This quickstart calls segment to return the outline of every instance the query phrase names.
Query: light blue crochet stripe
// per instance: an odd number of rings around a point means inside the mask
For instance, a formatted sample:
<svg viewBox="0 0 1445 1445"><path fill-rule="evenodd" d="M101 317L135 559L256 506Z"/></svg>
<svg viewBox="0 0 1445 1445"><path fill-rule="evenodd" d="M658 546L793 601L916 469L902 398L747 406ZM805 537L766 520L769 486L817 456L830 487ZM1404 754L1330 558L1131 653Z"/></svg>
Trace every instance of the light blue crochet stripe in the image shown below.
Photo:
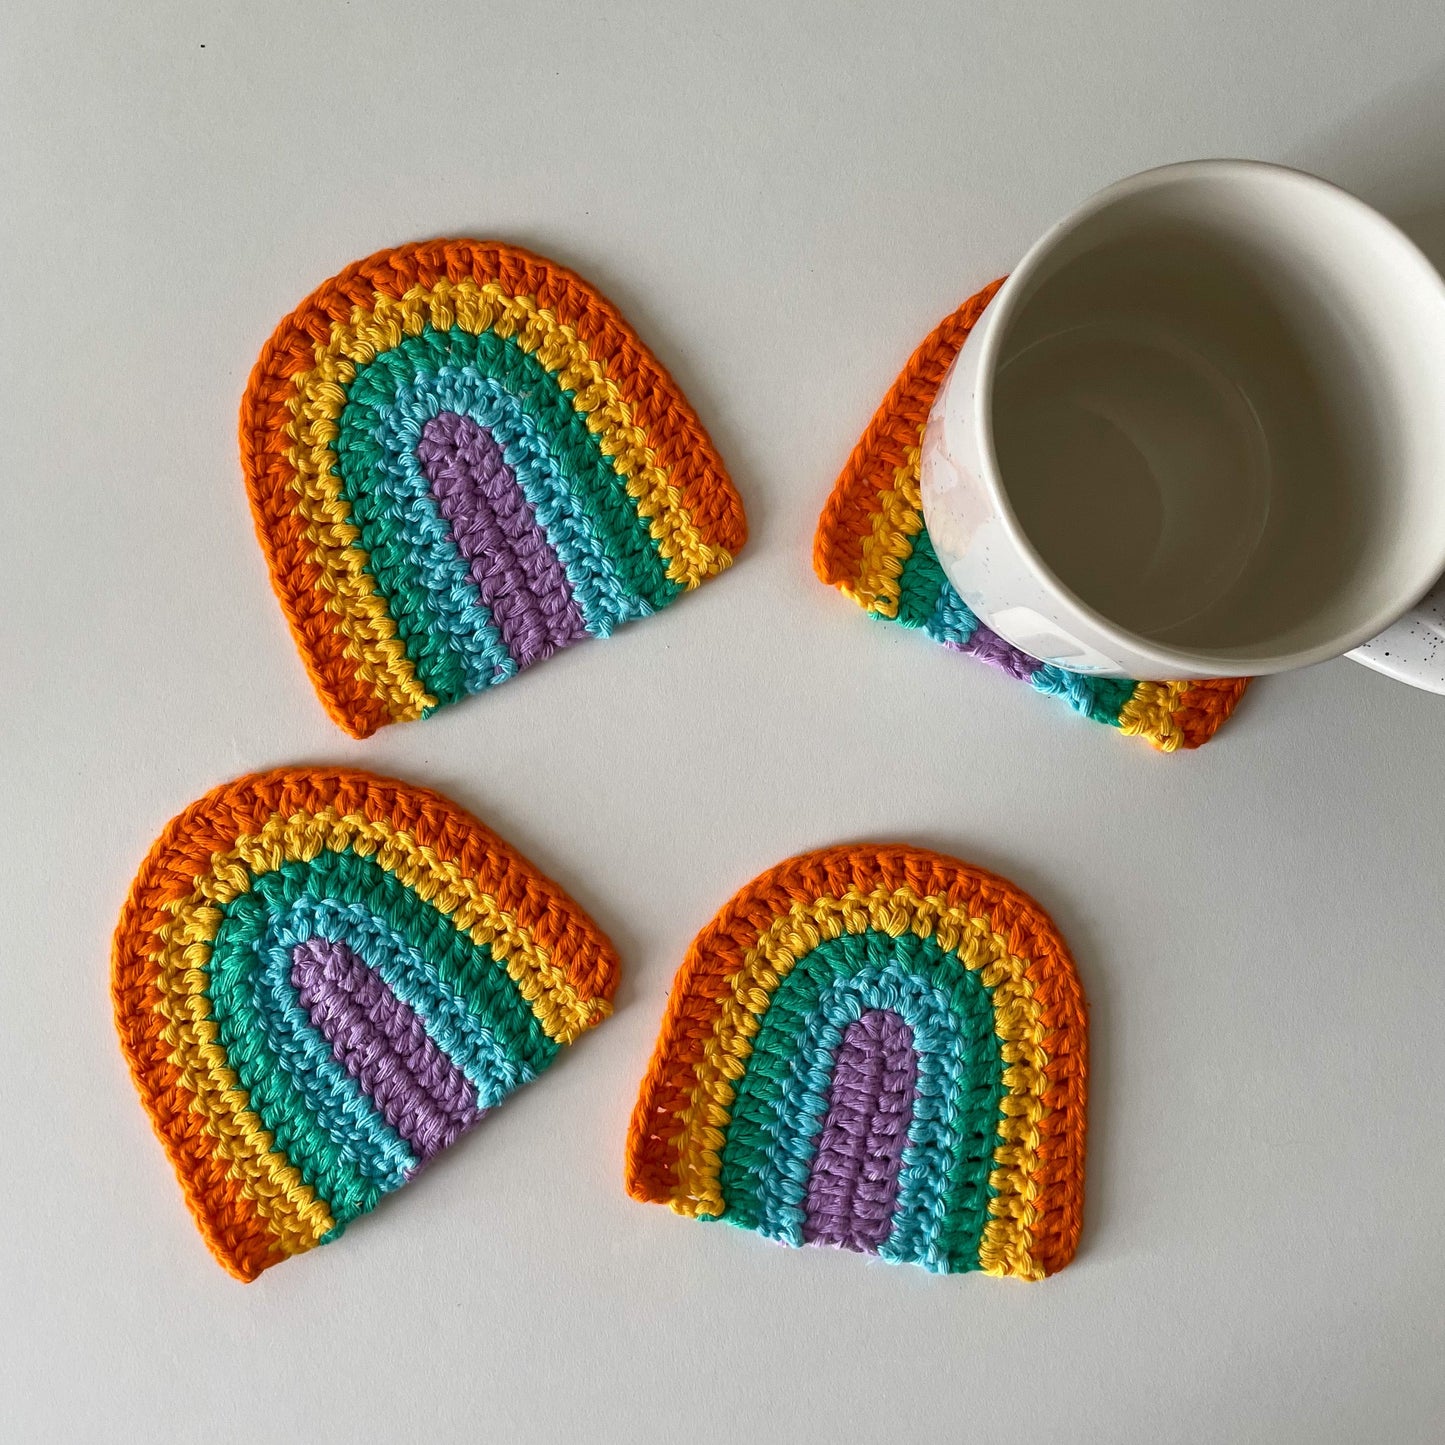
<svg viewBox="0 0 1445 1445"><path fill-rule="evenodd" d="M336 1145L344 1159L384 1193L402 1185L419 1163L406 1141L391 1128L368 1095L335 1058L329 1044L314 1027L291 982L292 948L307 937L276 930L274 924L250 946L257 962L248 979L253 1006L269 1047L278 1062L280 1078L273 1081L273 1089L286 1089ZM324 1186L336 1193L333 1180L327 1179Z"/></svg>
<svg viewBox="0 0 1445 1445"><path fill-rule="evenodd" d="M907 1000L895 1009L913 1029L918 1070L912 1117L899 1173L892 1231L877 1253L890 1262L914 1262L936 1272L950 1269L949 1252L939 1242L954 1203L949 1194L948 1173L966 1145L960 1128L964 1116L960 1078L967 1065L966 1046L973 1029L958 1019L943 988L914 979L917 1000ZM993 1024L992 1001L985 999L990 1036ZM995 1110L987 1122L996 1131L998 1116Z"/></svg>
<svg viewBox="0 0 1445 1445"><path fill-rule="evenodd" d="M1101 684L1108 680L1068 671L1051 664L1044 664L1037 669L1030 679L1031 686L1042 693L1060 698L1076 711L1090 717L1099 715ZM1116 708L1112 713L1098 716L1097 720L1116 726L1119 722Z"/></svg>
<svg viewBox="0 0 1445 1445"><path fill-rule="evenodd" d="M1112 679L1103 679L1068 671L1051 664L1041 664L1028 680L1033 688L1046 695L1058 697L1076 711L1106 725L1119 726L1119 709L1135 684ZM933 612L923 626L924 633L939 643L956 648L965 648L979 628L979 619L946 580L942 585Z"/></svg>
<svg viewBox="0 0 1445 1445"><path fill-rule="evenodd" d="M465 1076L476 1090L479 1109L492 1108L516 1088L536 1077L536 1071L509 1056L460 995L437 976L425 957L362 903L349 904L303 895L271 921L266 934L292 946L314 936L349 947L419 1017L429 1038Z"/></svg>
<svg viewBox="0 0 1445 1445"><path fill-rule="evenodd" d="M968 644L979 625L978 619L952 586L945 581L941 589L933 612L924 626L925 633L936 641L948 645L959 647Z"/></svg>
<svg viewBox="0 0 1445 1445"><path fill-rule="evenodd" d="M346 432L380 417L370 429L383 461L371 474L373 501L395 522L409 549L409 568L420 585L440 639L460 661L467 692L474 693L517 674L518 664L510 655L469 571L415 454L425 423L443 409L423 384L398 393L392 405L375 413L361 402L343 410L338 450L346 450Z"/></svg>
<svg viewBox="0 0 1445 1445"><path fill-rule="evenodd" d="M603 638L623 623L651 614L652 605L634 594L623 581L582 503L582 482L565 466L521 398L499 382L465 367L447 365L398 392L390 408L378 409L374 439L389 457L388 471L399 471L396 489L412 496L423 496L444 530L447 543L463 583L476 598L468 564L460 554L414 455L425 423L443 410L466 416L490 432L563 567L589 634ZM368 408L354 403L359 413Z"/></svg>
<svg viewBox="0 0 1445 1445"><path fill-rule="evenodd" d="M848 979L872 980L874 1002L886 1006L889 992L931 990L936 1001L948 1010L947 1033L942 1036L919 1024L914 1039L916 1061L930 1046L946 1066L940 1072L923 1067L915 1086L917 1098L901 1168L891 1237L878 1252L897 1262L915 1262L939 1272L974 1268L992 1190L989 1178L1002 1090L1002 1067L991 996L980 975L965 968L933 940L906 933L897 938L872 932L824 941L799 960L773 994L761 1018L752 1058L738 1085L722 1155L720 1180L727 1205L719 1217L756 1229L771 1228L775 1237L795 1244L800 1239L806 1187L825 1116L821 1111L835 1064L827 1050L798 1065L797 1045L828 1022L822 1006ZM774 1196L798 1214L764 1220L765 1182L779 1171L792 1175L792 1194ZM850 1007L828 1041L836 1046L855 1011Z"/></svg>
<svg viewBox="0 0 1445 1445"><path fill-rule="evenodd" d="M946 1211L947 1165L958 1149L956 1096L963 1062L959 1025L944 991L896 963L838 980L823 994L796 1043L789 1076L769 1124L769 1167L759 1178L759 1230L768 1237L797 1247L803 1243L808 1182L826 1117L836 1052L848 1027L870 1009L894 1011L913 1030L917 1072L914 1115L900 1170L894 1229L879 1254L894 1261L927 1263ZM918 1228L929 1217L933 1222L932 1230Z"/></svg>
<svg viewBox="0 0 1445 1445"><path fill-rule="evenodd" d="M253 1001L283 1073L321 1127L384 1193L401 1186L420 1163L406 1141L389 1125L369 1095L335 1057L330 1044L314 1026L291 981L294 947L313 935L308 931L291 928L275 917L253 946L259 962L251 977Z"/></svg>
<svg viewBox="0 0 1445 1445"><path fill-rule="evenodd" d="M589 632L600 637L609 635L616 626L650 615L654 607L634 592L622 579L583 503L589 486L554 449L550 439L529 411L526 398L508 390L501 381L449 364L436 373L435 385L448 387L446 408L468 416L489 429L563 567Z"/></svg>

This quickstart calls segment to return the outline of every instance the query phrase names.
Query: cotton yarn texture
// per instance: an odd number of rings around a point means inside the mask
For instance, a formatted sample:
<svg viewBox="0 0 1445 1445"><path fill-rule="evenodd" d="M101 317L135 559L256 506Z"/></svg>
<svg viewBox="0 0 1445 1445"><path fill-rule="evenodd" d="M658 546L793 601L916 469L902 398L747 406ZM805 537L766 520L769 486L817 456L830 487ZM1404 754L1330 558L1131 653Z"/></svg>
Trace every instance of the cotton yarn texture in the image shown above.
<svg viewBox="0 0 1445 1445"><path fill-rule="evenodd" d="M1042 909L1012 884L979 868L917 847L837 846L786 860L741 889L694 941L677 975L655 1052L631 1120L626 1185L634 1197L697 1219L727 1221L787 1245L832 1244L942 1273L976 1270L1034 1281L1063 1268L1075 1253L1082 1217L1087 1041L1084 1001L1069 950Z"/></svg>
<svg viewBox="0 0 1445 1445"><path fill-rule="evenodd" d="M247 1282L275 1263L334 1239L514 1090L544 1070L562 1048L608 1015L619 968L609 941L570 898L485 827L436 793L363 773L338 769L286 769L242 778L210 792L171 821L140 868L119 923L113 947L113 1001L122 1050L207 1245L232 1274Z"/></svg>
<svg viewBox="0 0 1445 1445"><path fill-rule="evenodd" d="M277 328L254 367L240 410L240 448L254 517L276 592L321 699L336 722L357 738L494 685L563 648L652 613L729 566L747 536L743 507L704 429L676 386L608 301L573 273L520 249L499 243L453 240L403 246L355 263L318 288Z"/></svg>
<svg viewBox="0 0 1445 1445"><path fill-rule="evenodd" d="M1041 663L1010 645L978 620L948 581L929 541L918 488L922 433L939 386L977 318L1002 283L1001 279L979 291L949 316L918 346L875 414L841 472L819 520L814 543L814 569L821 580L850 596L872 616L920 629L950 650L978 658L1042 692L1060 698L1082 715L1140 737L1164 752L1195 748L1210 740L1231 714L1247 686L1247 679L1156 682L1090 677Z"/></svg>

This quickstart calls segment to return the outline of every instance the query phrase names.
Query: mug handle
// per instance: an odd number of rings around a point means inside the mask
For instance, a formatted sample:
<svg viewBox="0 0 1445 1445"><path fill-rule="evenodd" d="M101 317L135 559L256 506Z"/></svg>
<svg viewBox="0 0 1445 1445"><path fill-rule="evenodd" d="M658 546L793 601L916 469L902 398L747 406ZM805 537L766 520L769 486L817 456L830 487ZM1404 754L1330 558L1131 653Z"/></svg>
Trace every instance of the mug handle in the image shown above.
<svg viewBox="0 0 1445 1445"><path fill-rule="evenodd" d="M1432 590L1416 605L1385 631L1346 655L1386 675L1415 687L1445 695L1445 576Z"/></svg>

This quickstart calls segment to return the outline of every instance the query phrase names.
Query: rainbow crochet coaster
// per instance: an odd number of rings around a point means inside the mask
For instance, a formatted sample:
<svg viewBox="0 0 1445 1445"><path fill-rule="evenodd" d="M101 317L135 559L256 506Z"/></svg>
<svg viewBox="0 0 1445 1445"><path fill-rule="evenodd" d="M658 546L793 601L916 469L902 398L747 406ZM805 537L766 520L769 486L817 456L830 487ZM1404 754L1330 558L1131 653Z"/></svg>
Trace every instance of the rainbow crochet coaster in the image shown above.
<svg viewBox="0 0 1445 1445"><path fill-rule="evenodd" d="M318 288L276 329L253 370L240 411L241 452L256 524L278 596L322 700L337 723L358 738L502 682L560 649L649 614L727 567L747 537L743 507L709 439L677 387L610 304L572 273L512 246L459 240L404 246L357 262Z"/></svg>
<svg viewBox="0 0 1445 1445"><path fill-rule="evenodd" d="M292 769L245 777L205 795L168 824L139 871L118 926L113 950L113 998L123 1052L207 1244L230 1273L247 1282L280 1260L336 1238L347 1224L403 1184L503 1098L546 1068L560 1048L607 1016L619 966L609 942L573 901L487 829L436 793L352 771Z"/></svg>
<svg viewBox="0 0 1445 1445"><path fill-rule="evenodd" d="M833 1244L943 1273L976 1270L1034 1280L1062 1269L1074 1255L1081 1223L1086 1081L1086 1022L1083 998L1068 950L1044 912L1012 884L969 864L907 846L833 847L781 862L740 891L694 941L675 981L659 1041L632 1118L626 1167L629 1193L694 1218L730 1222L787 1245Z"/></svg>
<svg viewBox="0 0 1445 1445"><path fill-rule="evenodd" d="M918 485L921 436L939 386L973 325L1000 285L1000 280L978 292L941 323L917 348L879 407L838 478L818 523L814 546L814 568L821 580L850 596L872 616L918 628L947 648L985 661L1042 692L1059 697L1084 716L1143 738L1165 752L1202 746L1229 717L1247 685L1247 679L1167 682L1133 681L1085 676L1040 662L1010 645L979 621L948 582L925 529Z"/></svg>

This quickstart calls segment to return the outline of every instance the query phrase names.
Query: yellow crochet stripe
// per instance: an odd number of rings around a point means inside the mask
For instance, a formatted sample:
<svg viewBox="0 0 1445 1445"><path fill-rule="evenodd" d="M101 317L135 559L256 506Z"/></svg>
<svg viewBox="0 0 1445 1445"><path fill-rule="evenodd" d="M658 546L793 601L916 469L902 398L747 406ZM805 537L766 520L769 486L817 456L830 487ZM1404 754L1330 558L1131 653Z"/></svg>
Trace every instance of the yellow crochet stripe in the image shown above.
<svg viewBox="0 0 1445 1445"><path fill-rule="evenodd" d="M435 706L396 636L395 626L355 544L359 536L336 471L334 449L348 386L361 366L429 326L442 332L455 326L474 335L492 330L534 356L573 397L573 404L624 480L666 563L668 578L690 590L732 563L728 551L704 541L683 503L681 491L668 480L621 390L575 331L529 297L514 297L496 283L441 281L432 287L413 286L400 300L377 293L373 308L354 307L349 324L334 322L327 343L316 343L314 368L298 375L288 405L293 415L287 429L300 513L329 607L337 616L347 649L395 718L413 720Z"/></svg>
<svg viewBox="0 0 1445 1445"><path fill-rule="evenodd" d="M920 491L920 446L906 449L904 461L895 468L893 487L880 495L878 508L873 516L870 534L863 540L857 584L842 589L868 610L886 618L897 618L900 593L899 581L905 564L913 551L913 538L922 530L924 523Z"/></svg>
<svg viewBox="0 0 1445 1445"><path fill-rule="evenodd" d="M220 918L219 909L194 909L159 928L160 949L151 956L157 970L158 1012L165 1021L162 1033L182 1087L191 1094L191 1107L215 1143L215 1154L272 1232L277 1247L289 1256L312 1248L335 1226L326 1205L284 1156L272 1149L273 1137L250 1106L249 1095L228 1063L206 993L211 946Z"/></svg>
<svg viewBox="0 0 1445 1445"><path fill-rule="evenodd" d="M550 1038L567 1044L611 1012L606 999L583 1000L547 950L473 878L391 823L328 809L271 818L256 834L239 836L230 852L213 854L210 872L195 879L192 894L166 905L173 918L158 931L159 946L152 955L170 1057L233 1178L270 1226L287 1254L313 1247L334 1225L324 1205L285 1158L272 1149L272 1137L249 1106L249 1097L228 1065L207 997L211 948L227 904L250 888L252 880L293 861L311 861L324 849L369 857L434 906L477 945L487 947L504 966Z"/></svg>
<svg viewBox="0 0 1445 1445"><path fill-rule="evenodd" d="M1139 682L1133 694L1120 711L1120 727L1125 734L1144 736L1162 751L1171 752L1179 748L1185 740L1183 731L1175 721L1174 712L1182 697L1194 684L1189 681Z"/></svg>
<svg viewBox="0 0 1445 1445"><path fill-rule="evenodd" d="M880 494L879 506L873 517L871 532L864 540L857 584L841 589L875 614L892 619L897 617L902 569L913 552L914 539L924 526L920 488L920 447L909 447L901 464L895 468L893 488ZM1127 735L1144 737L1160 750L1171 752L1183 745L1186 737L1173 716L1182 696L1193 684L1187 681L1137 682L1133 695L1120 711L1119 727Z"/></svg>
<svg viewBox="0 0 1445 1445"><path fill-rule="evenodd" d="M505 967L550 1039L566 1045L607 1016L612 1006L604 999L583 999L547 949L485 889L484 883L386 819L371 819L356 813L341 814L331 808L272 817L256 834L239 836L231 852L213 856L211 873L197 879L192 896L171 906L178 917L194 902L223 906L250 888L250 881L290 861L312 861L324 849L367 856L438 910L477 946L487 948Z"/></svg>
<svg viewBox="0 0 1445 1445"><path fill-rule="evenodd" d="M1005 1095L990 1183L995 1193L979 1254L979 1266L989 1274L1042 1278L1044 1272L1033 1255L1031 1230L1036 1218L1039 1124L1049 1111L1043 1101L1048 1061L1042 1010L1027 976L1027 963L1009 953L1006 941L987 918L972 916L938 896L921 897L906 886L892 892L881 887L865 894L856 889L793 906L762 933L733 980L697 1066L692 1096L676 1144L680 1188L671 1208L684 1215L722 1215L725 1205L720 1184L722 1153L738 1082L745 1074L756 1034L775 991L797 962L826 940L879 929L897 937L910 930L956 956L970 972L978 971L991 996L1004 1067Z"/></svg>

